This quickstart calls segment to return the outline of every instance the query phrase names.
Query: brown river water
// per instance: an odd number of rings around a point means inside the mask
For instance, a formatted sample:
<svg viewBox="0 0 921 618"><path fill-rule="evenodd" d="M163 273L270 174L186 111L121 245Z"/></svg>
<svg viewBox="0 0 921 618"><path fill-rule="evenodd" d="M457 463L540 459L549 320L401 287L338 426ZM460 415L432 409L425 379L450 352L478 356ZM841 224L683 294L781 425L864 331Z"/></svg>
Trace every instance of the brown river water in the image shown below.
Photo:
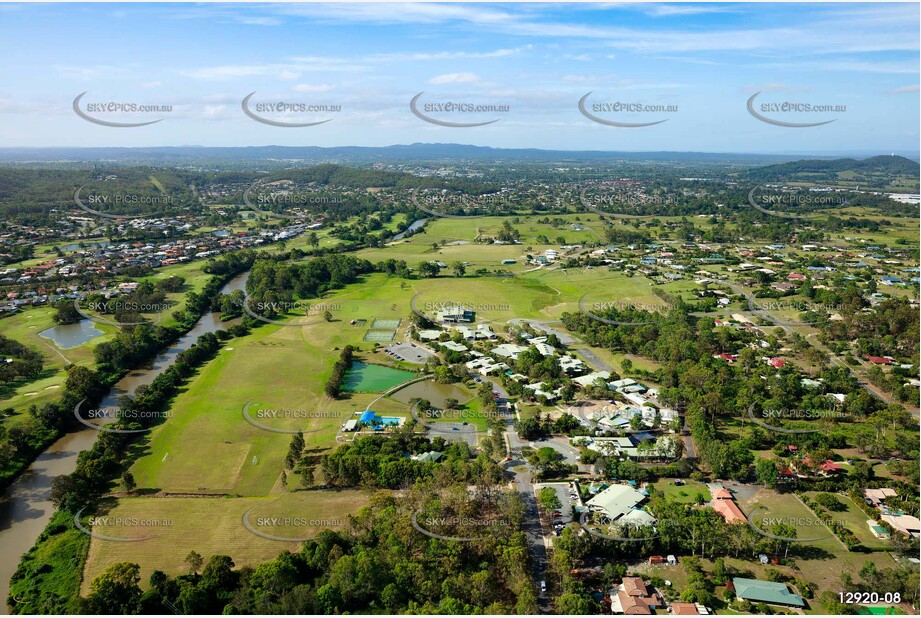
<svg viewBox="0 0 921 618"><path fill-rule="evenodd" d="M92 446L99 432L88 428L66 434L44 451L6 490L0 498L0 614L10 613L6 601L9 591L10 580L18 565L19 557L31 548L51 518L55 510L50 501L51 484L54 477L74 472L79 452ZM193 328L174 344L159 354L149 366L129 373L118 382L103 399L98 407L107 409L115 407L120 397L133 394L139 386L148 384L169 367L179 353L190 348L201 335L227 327L215 313L206 313ZM244 288L249 272L237 276L226 284L220 292L227 293Z"/></svg>

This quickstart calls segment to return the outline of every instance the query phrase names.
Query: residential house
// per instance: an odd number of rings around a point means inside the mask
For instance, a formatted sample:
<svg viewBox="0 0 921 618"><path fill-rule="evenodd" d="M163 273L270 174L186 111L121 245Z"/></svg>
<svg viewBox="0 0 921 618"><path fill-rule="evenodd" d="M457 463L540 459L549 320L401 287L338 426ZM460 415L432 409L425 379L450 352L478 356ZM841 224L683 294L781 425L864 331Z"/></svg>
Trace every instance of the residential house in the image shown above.
<svg viewBox="0 0 921 618"><path fill-rule="evenodd" d="M783 583L735 577L732 582L736 597L750 601L790 607L806 607L802 597L789 591L787 585Z"/></svg>
<svg viewBox="0 0 921 618"><path fill-rule="evenodd" d="M662 598L655 589L648 588L640 577L624 577L621 584L609 591L611 602L611 610L613 614L634 615L653 615L653 609L664 605Z"/></svg>

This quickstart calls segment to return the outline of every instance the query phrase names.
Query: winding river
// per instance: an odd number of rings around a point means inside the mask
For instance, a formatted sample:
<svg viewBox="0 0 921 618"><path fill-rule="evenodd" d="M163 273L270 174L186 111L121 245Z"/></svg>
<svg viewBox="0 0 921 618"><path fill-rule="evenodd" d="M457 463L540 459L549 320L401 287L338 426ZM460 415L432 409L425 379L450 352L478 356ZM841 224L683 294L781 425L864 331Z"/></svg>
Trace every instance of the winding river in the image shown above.
<svg viewBox="0 0 921 618"><path fill-rule="evenodd" d="M11 577L18 565L19 557L31 548L51 518L55 510L50 500L51 483L54 477L75 471L78 452L91 448L99 432L88 428L66 434L44 451L7 489L0 499L0 600L0 613L10 613L6 603ZM100 403L99 408L114 408L123 395L132 395L139 386L149 384L169 367L179 353L190 348L200 336L227 327L220 320L219 314L209 312L201 317L194 327L174 344L159 354L148 367L130 372L114 385ZM244 288L249 272L234 277L221 290L222 294Z"/></svg>

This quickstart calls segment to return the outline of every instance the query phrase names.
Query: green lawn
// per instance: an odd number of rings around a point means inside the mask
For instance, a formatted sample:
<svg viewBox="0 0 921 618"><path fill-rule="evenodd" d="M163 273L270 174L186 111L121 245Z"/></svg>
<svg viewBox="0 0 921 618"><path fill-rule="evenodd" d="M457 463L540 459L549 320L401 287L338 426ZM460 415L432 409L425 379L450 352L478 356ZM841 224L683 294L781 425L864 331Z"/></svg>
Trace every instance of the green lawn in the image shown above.
<svg viewBox="0 0 921 618"><path fill-rule="evenodd" d="M686 485L675 485L673 480L662 478L654 484L655 488L663 492L668 499L683 503L691 504L696 502L696 498L699 493L703 496L705 501L709 501L712 497L709 490L705 484L694 481L685 480Z"/></svg>

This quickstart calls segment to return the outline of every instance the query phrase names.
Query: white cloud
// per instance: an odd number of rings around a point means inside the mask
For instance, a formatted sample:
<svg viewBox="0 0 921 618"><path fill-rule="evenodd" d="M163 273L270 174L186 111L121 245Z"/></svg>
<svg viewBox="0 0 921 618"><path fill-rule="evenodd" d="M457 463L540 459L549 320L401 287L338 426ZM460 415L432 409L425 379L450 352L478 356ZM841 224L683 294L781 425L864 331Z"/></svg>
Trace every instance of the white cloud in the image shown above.
<svg viewBox="0 0 921 618"><path fill-rule="evenodd" d="M462 72L458 73L451 73L439 75L430 79L427 83L434 85L465 83L479 82L480 80L479 76L474 73L468 72Z"/></svg>
<svg viewBox="0 0 921 618"><path fill-rule="evenodd" d="M293 87L294 92L307 93L311 94L328 92L334 88L330 85L326 84L298 84Z"/></svg>

